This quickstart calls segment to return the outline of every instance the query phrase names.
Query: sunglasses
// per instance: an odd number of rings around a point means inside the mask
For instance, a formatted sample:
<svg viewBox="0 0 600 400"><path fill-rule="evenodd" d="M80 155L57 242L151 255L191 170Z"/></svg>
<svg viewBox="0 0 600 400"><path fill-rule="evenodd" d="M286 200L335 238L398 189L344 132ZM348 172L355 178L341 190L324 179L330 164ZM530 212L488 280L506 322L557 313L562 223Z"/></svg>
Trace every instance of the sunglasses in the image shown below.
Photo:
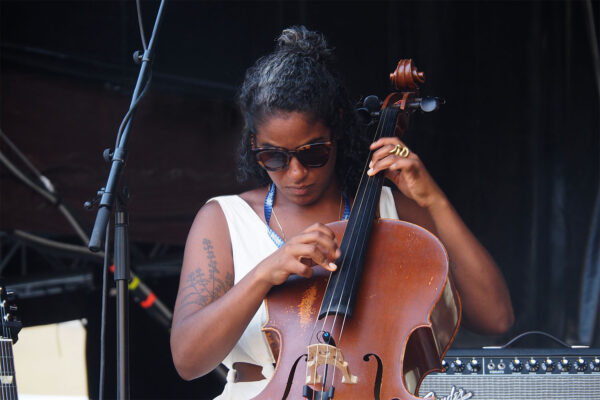
<svg viewBox="0 0 600 400"><path fill-rule="evenodd" d="M261 147L253 148L252 150L258 163L264 168L269 171L276 171L287 168L289 164L292 154L304 167L311 168L316 168L324 166L328 162L332 143L330 140L325 142L313 143L300 146L293 150L288 150L284 148L274 147Z"/></svg>

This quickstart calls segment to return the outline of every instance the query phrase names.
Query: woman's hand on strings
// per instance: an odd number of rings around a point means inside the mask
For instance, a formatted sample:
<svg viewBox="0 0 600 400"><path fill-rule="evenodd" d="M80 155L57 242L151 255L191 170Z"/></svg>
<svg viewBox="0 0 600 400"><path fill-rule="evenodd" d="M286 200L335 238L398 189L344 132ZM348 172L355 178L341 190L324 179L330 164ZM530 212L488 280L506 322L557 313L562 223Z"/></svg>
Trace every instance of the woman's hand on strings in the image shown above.
<svg viewBox="0 0 600 400"><path fill-rule="evenodd" d="M421 207L428 208L432 206L438 199L444 198L444 194L429 173L420 159L415 153L411 152L401 140L395 137L389 137L380 139L371 144L370 148L373 152L372 158L369 167L368 175L373 176L381 171L385 171L385 177L392 181L405 196L417 202ZM394 153L397 148L399 150Z"/></svg>
<svg viewBox="0 0 600 400"><path fill-rule="evenodd" d="M313 277L313 265L319 265L329 271L335 271L337 267L333 262L341 256L333 231L323 224L316 223L297 235L291 238L280 248L262 262L261 262L257 268L262 277L272 285L279 285L286 281L290 274L296 274L306 278Z"/></svg>

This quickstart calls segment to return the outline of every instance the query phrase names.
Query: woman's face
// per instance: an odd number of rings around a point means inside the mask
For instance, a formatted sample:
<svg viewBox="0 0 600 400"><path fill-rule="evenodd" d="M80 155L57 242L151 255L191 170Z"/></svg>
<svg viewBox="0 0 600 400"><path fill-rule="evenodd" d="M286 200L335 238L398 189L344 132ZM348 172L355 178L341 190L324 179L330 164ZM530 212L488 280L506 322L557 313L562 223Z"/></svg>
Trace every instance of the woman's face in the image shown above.
<svg viewBox="0 0 600 400"><path fill-rule="evenodd" d="M291 155L288 167L277 171L266 171L277 188L278 194L299 205L310 205L319 200L327 190L336 190L335 179L335 141L332 145L328 161L324 166L315 168L306 167L300 163L296 157ZM327 141L332 139L330 128L300 112L280 112L269 117L257 127L256 142L256 147L278 147L293 150L302 145Z"/></svg>

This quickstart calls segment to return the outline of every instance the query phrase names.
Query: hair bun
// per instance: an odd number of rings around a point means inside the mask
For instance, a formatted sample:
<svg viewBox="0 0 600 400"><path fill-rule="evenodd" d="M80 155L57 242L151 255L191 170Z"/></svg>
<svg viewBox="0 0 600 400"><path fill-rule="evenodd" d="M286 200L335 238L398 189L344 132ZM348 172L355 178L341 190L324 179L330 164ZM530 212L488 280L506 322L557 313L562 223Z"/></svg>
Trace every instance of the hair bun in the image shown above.
<svg viewBox="0 0 600 400"><path fill-rule="evenodd" d="M323 35L315 31L310 31L304 26L294 26L284 30L277 40L277 50L284 52L300 54L308 56L320 61L331 61L333 54L333 49L328 48L327 43Z"/></svg>

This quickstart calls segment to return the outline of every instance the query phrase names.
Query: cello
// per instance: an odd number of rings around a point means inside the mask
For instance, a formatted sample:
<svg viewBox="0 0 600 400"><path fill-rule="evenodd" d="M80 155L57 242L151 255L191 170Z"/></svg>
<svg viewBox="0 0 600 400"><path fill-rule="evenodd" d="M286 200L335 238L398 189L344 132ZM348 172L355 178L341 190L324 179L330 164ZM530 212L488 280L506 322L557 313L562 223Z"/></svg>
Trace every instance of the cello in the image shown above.
<svg viewBox="0 0 600 400"><path fill-rule="evenodd" d="M277 362L274 375L263 391L254 399L347 399L404 400L415 399L421 381L427 373L441 369L441 361L456 335L461 317L460 300L449 276L448 256L441 242L431 233L417 225L397 220L375 218L384 179L383 172L369 177L365 167L348 221L340 221L328 224L336 235L342 254L336 262L338 268L333 274L318 266L314 267L314 276L309 279L291 275L284 284L272 288L265 301L268 317L263 329L270 341ZM378 112L372 112L378 120L373 141L383 137L402 134L407 128L409 114L417 107L430 107L419 98L419 84L424 83L424 74L418 71L411 60L401 60L390 78L397 91L387 96Z"/></svg>

